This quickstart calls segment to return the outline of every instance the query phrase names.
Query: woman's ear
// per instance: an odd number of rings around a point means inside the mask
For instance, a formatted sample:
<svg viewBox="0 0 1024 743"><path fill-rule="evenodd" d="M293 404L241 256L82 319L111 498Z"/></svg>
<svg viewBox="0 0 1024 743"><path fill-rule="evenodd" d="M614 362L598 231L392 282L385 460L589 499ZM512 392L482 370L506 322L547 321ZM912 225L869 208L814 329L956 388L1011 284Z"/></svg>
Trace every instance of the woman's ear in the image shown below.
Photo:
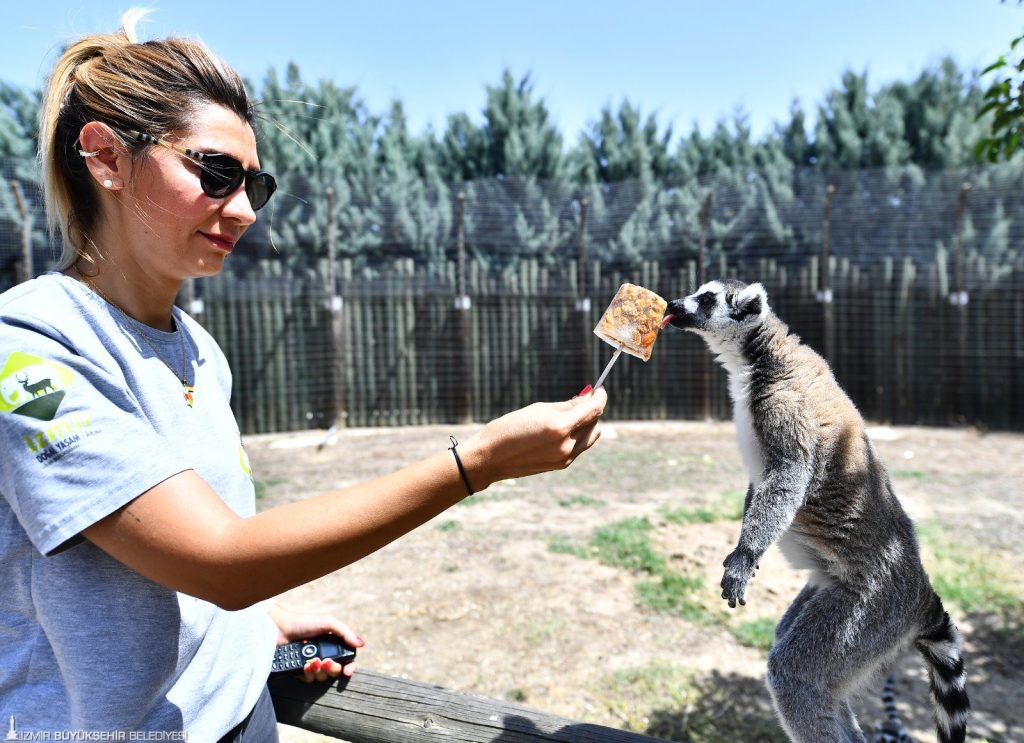
<svg viewBox="0 0 1024 743"><path fill-rule="evenodd" d="M79 155L84 158L89 172L98 184L105 190L114 191L122 189L128 181L130 162L125 148L120 139L109 126L100 122L93 121L85 124L81 129L78 141L79 147Z"/></svg>

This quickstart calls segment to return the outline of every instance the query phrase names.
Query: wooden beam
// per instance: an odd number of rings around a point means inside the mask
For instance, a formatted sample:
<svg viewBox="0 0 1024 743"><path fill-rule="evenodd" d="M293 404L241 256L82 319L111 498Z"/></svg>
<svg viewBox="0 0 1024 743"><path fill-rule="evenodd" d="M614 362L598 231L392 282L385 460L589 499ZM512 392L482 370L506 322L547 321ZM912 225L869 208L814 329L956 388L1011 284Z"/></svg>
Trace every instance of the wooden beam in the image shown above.
<svg viewBox="0 0 1024 743"><path fill-rule="evenodd" d="M360 668L351 679L327 683L306 684L294 676L272 676L270 688L279 722L354 743L421 743L432 740L473 743L536 743L541 740L568 743L651 743L659 739L593 724L583 723L547 714L528 707L452 690L432 684L389 676Z"/></svg>

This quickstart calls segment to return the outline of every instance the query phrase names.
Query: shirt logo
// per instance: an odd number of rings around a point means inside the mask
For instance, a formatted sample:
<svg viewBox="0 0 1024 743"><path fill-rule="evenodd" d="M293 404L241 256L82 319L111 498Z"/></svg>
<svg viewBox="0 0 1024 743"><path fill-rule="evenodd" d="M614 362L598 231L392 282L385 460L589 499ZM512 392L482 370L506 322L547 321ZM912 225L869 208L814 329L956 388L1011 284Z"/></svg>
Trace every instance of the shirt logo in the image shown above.
<svg viewBox="0 0 1024 743"><path fill-rule="evenodd" d="M65 389L74 382L76 375L70 368L47 359L20 352L14 352L7 359L0 371L0 412L26 416L47 422L54 418L65 396Z"/></svg>

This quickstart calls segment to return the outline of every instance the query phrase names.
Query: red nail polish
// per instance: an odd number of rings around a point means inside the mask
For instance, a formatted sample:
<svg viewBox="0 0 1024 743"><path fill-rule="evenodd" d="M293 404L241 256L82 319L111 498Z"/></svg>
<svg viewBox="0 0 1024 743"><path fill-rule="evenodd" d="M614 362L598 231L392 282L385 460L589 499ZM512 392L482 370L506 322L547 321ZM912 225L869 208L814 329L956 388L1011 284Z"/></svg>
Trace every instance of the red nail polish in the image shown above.
<svg viewBox="0 0 1024 743"><path fill-rule="evenodd" d="M592 384L587 384L577 395L577 397L581 397L591 392L592 390Z"/></svg>

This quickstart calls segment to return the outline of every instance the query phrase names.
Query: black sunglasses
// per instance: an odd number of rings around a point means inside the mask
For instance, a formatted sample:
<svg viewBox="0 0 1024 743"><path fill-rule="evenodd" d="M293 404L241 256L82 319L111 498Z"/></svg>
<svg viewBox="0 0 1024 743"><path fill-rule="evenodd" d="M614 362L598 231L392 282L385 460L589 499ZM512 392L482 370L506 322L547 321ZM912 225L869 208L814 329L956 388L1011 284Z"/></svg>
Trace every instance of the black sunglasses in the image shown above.
<svg viewBox="0 0 1024 743"><path fill-rule="evenodd" d="M203 153L168 142L152 135L133 130L126 132L127 137L142 143L161 145L187 157L200 165L200 183L204 193L213 198L224 198L236 191L244 181L246 194L253 210L258 211L267 203L277 188L276 179L266 171L246 170L240 161L230 155L218 153Z"/></svg>

